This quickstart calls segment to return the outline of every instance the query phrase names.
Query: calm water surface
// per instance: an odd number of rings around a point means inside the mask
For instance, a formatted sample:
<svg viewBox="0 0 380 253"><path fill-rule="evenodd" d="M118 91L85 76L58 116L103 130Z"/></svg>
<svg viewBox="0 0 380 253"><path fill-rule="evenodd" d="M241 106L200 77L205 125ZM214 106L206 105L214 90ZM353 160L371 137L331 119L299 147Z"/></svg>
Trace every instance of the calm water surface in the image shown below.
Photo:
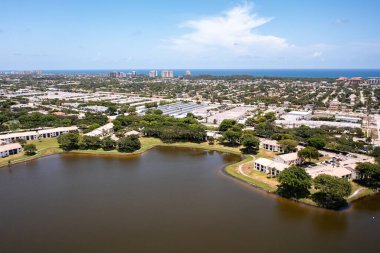
<svg viewBox="0 0 380 253"><path fill-rule="evenodd" d="M0 252L132 252L140 253L149 252L159 253L180 252L335 252L380 252L380 197L376 196L357 203L349 211L333 212L302 206L261 192L224 174L221 170L225 165L240 160L237 156L213 152L175 148L157 148L139 156L129 158L99 157L67 154L48 157L25 164L13 166L11 170L7 169L0 170Z"/></svg>

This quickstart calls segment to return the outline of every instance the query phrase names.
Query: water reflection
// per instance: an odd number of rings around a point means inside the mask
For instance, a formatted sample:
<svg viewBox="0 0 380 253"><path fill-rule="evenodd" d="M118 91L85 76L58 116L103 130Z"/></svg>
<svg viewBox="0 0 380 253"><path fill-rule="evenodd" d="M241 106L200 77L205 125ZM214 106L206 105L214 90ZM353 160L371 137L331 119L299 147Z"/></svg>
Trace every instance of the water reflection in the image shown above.
<svg viewBox="0 0 380 253"><path fill-rule="evenodd" d="M366 212L373 213L379 213L380 211L380 194L375 194L377 195L370 196L358 201L353 203L352 205L352 209L356 211Z"/></svg>
<svg viewBox="0 0 380 253"><path fill-rule="evenodd" d="M372 220L373 216L379 215L378 197L360 202L348 211L335 212L304 206L261 191L221 173L221 169L228 164L241 160L240 156L193 149L159 147L139 156L99 156L71 154L49 157L30 163L13 166L12 175L5 170L0 172L0 252L115 252L200 253L281 252L312 252L316 250L326 252L378 252L379 223Z"/></svg>
<svg viewBox="0 0 380 253"><path fill-rule="evenodd" d="M276 201L277 203L276 207L279 215L283 221L290 223L303 223L306 221L310 221L314 228L316 228L319 232L324 233L332 233L343 232L347 229L348 223L347 218L347 214L341 212L326 210L314 207L311 207L278 197L277 197Z"/></svg>

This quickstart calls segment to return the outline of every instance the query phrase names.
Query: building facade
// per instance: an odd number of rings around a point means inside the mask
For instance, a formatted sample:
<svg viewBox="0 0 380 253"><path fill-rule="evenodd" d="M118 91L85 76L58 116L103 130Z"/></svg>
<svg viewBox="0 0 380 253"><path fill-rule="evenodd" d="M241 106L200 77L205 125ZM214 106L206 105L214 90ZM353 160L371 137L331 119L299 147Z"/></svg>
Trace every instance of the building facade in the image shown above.
<svg viewBox="0 0 380 253"><path fill-rule="evenodd" d="M263 140L260 142L260 146L261 148L269 151L278 152L282 153L283 151L282 147L279 145L277 141L273 140Z"/></svg>
<svg viewBox="0 0 380 253"><path fill-rule="evenodd" d="M20 144L18 143L11 143L9 144L1 145L0 148L0 158L5 157L7 156L16 154L22 151L22 148Z"/></svg>
<svg viewBox="0 0 380 253"><path fill-rule="evenodd" d="M38 130L32 131L21 132L17 132L6 134L4 134L0 135L0 141L2 141L6 143L11 143L17 140L18 139L22 139L27 141L32 140L47 138L52 138L57 137L63 134L67 133L71 131L77 131L79 127L73 126L69 127L64 127L45 129Z"/></svg>
<svg viewBox="0 0 380 253"><path fill-rule="evenodd" d="M174 71L172 70L163 70L161 73L162 78L173 78L174 76Z"/></svg>
<svg viewBox="0 0 380 253"><path fill-rule="evenodd" d="M380 77L369 77L367 81L368 84L373 85L380 85Z"/></svg>

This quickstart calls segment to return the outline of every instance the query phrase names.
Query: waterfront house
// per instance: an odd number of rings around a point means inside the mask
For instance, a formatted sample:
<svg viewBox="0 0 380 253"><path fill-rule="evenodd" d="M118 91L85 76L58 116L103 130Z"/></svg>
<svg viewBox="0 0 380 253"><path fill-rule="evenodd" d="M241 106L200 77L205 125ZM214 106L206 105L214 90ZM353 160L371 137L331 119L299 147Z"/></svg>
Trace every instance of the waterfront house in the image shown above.
<svg viewBox="0 0 380 253"><path fill-rule="evenodd" d="M268 174L275 176L277 175L284 170L289 167L289 165L282 163L270 160L271 159L262 158L258 158L258 159L254 161L254 168L259 171Z"/></svg>
<svg viewBox="0 0 380 253"><path fill-rule="evenodd" d="M297 153L295 152L293 153L284 154L276 156L275 155L274 161L281 163L283 163L289 165L300 165L302 162L303 161L299 158Z"/></svg>
<svg viewBox="0 0 380 253"><path fill-rule="evenodd" d="M1 145L0 148L0 157L5 157L7 156L16 154L22 151L22 148L20 144L18 143L11 143L9 144Z"/></svg>

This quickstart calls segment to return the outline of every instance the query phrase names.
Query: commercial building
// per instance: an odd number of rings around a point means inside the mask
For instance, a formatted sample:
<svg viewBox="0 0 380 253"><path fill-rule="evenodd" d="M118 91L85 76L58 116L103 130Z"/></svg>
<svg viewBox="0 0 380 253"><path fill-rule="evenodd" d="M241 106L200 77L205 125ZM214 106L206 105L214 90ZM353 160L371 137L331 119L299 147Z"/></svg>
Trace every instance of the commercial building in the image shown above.
<svg viewBox="0 0 380 253"><path fill-rule="evenodd" d="M253 110L253 107L239 106L235 107L235 108L218 113L212 116L208 117L207 122L207 123L214 124L219 124L225 119L229 119L240 120L244 119L248 111Z"/></svg>
<svg viewBox="0 0 380 253"><path fill-rule="evenodd" d="M12 143L10 144L0 145L0 157L5 157L7 156L16 154L22 151L22 148L20 144L18 143Z"/></svg>
<svg viewBox="0 0 380 253"><path fill-rule="evenodd" d="M354 117L342 116L336 115L335 118L337 121L341 121L355 123L361 122L363 120L360 118Z"/></svg>
<svg viewBox="0 0 380 253"><path fill-rule="evenodd" d="M322 126L340 127L343 128L361 128L361 124L357 123L345 122L323 121L302 120L301 120L277 120L275 121L276 125L280 126L284 128L294 128L299 127L303 125L313 128L318 128Z"/></svg>
<svg viewBox="0 0 380 253"><path fill-rule="evenodd" d="M95 106L87 106L82 108L83 110L97 112L103 113L107 111L108 109L108 107L104 106L99 106L93 105Z"/></svg>
<svg viewBox="0 0 380 253"><path fill-rule="evenodd" d="M312 112L310 111L292 111L288 113L285 117L290 118L296 120L307 120L311 119L312 115Z"/></svg>
<svg viewBox="0 0 380 253"><path fill-rule="evenodd" d="M162 111L164 116L165 115L172 116L178 118L182 118L186 117L187 113L191 113L196 110L207 107L208 106L204 104L190 103L182 103L178 102L180 103L174 103L163 105L158 106L157 109ZM148 109L144 108L146 109L141 110L140 113L144 114Z"/></svg>
<svg viewBox="0 0 380 253"><path fill-rule="evenodd" d="M69 127L62 127L46 129L37 130L33 131L17 132L6 134L4 134L0 135L0 141L2 141L6 143L11 143L17 140L18 139L22 139L27 141L32 140L44 138L50 138L57 137L63 134L67 133L71 131L77 131L79 127L73 126Z"/></svg>

